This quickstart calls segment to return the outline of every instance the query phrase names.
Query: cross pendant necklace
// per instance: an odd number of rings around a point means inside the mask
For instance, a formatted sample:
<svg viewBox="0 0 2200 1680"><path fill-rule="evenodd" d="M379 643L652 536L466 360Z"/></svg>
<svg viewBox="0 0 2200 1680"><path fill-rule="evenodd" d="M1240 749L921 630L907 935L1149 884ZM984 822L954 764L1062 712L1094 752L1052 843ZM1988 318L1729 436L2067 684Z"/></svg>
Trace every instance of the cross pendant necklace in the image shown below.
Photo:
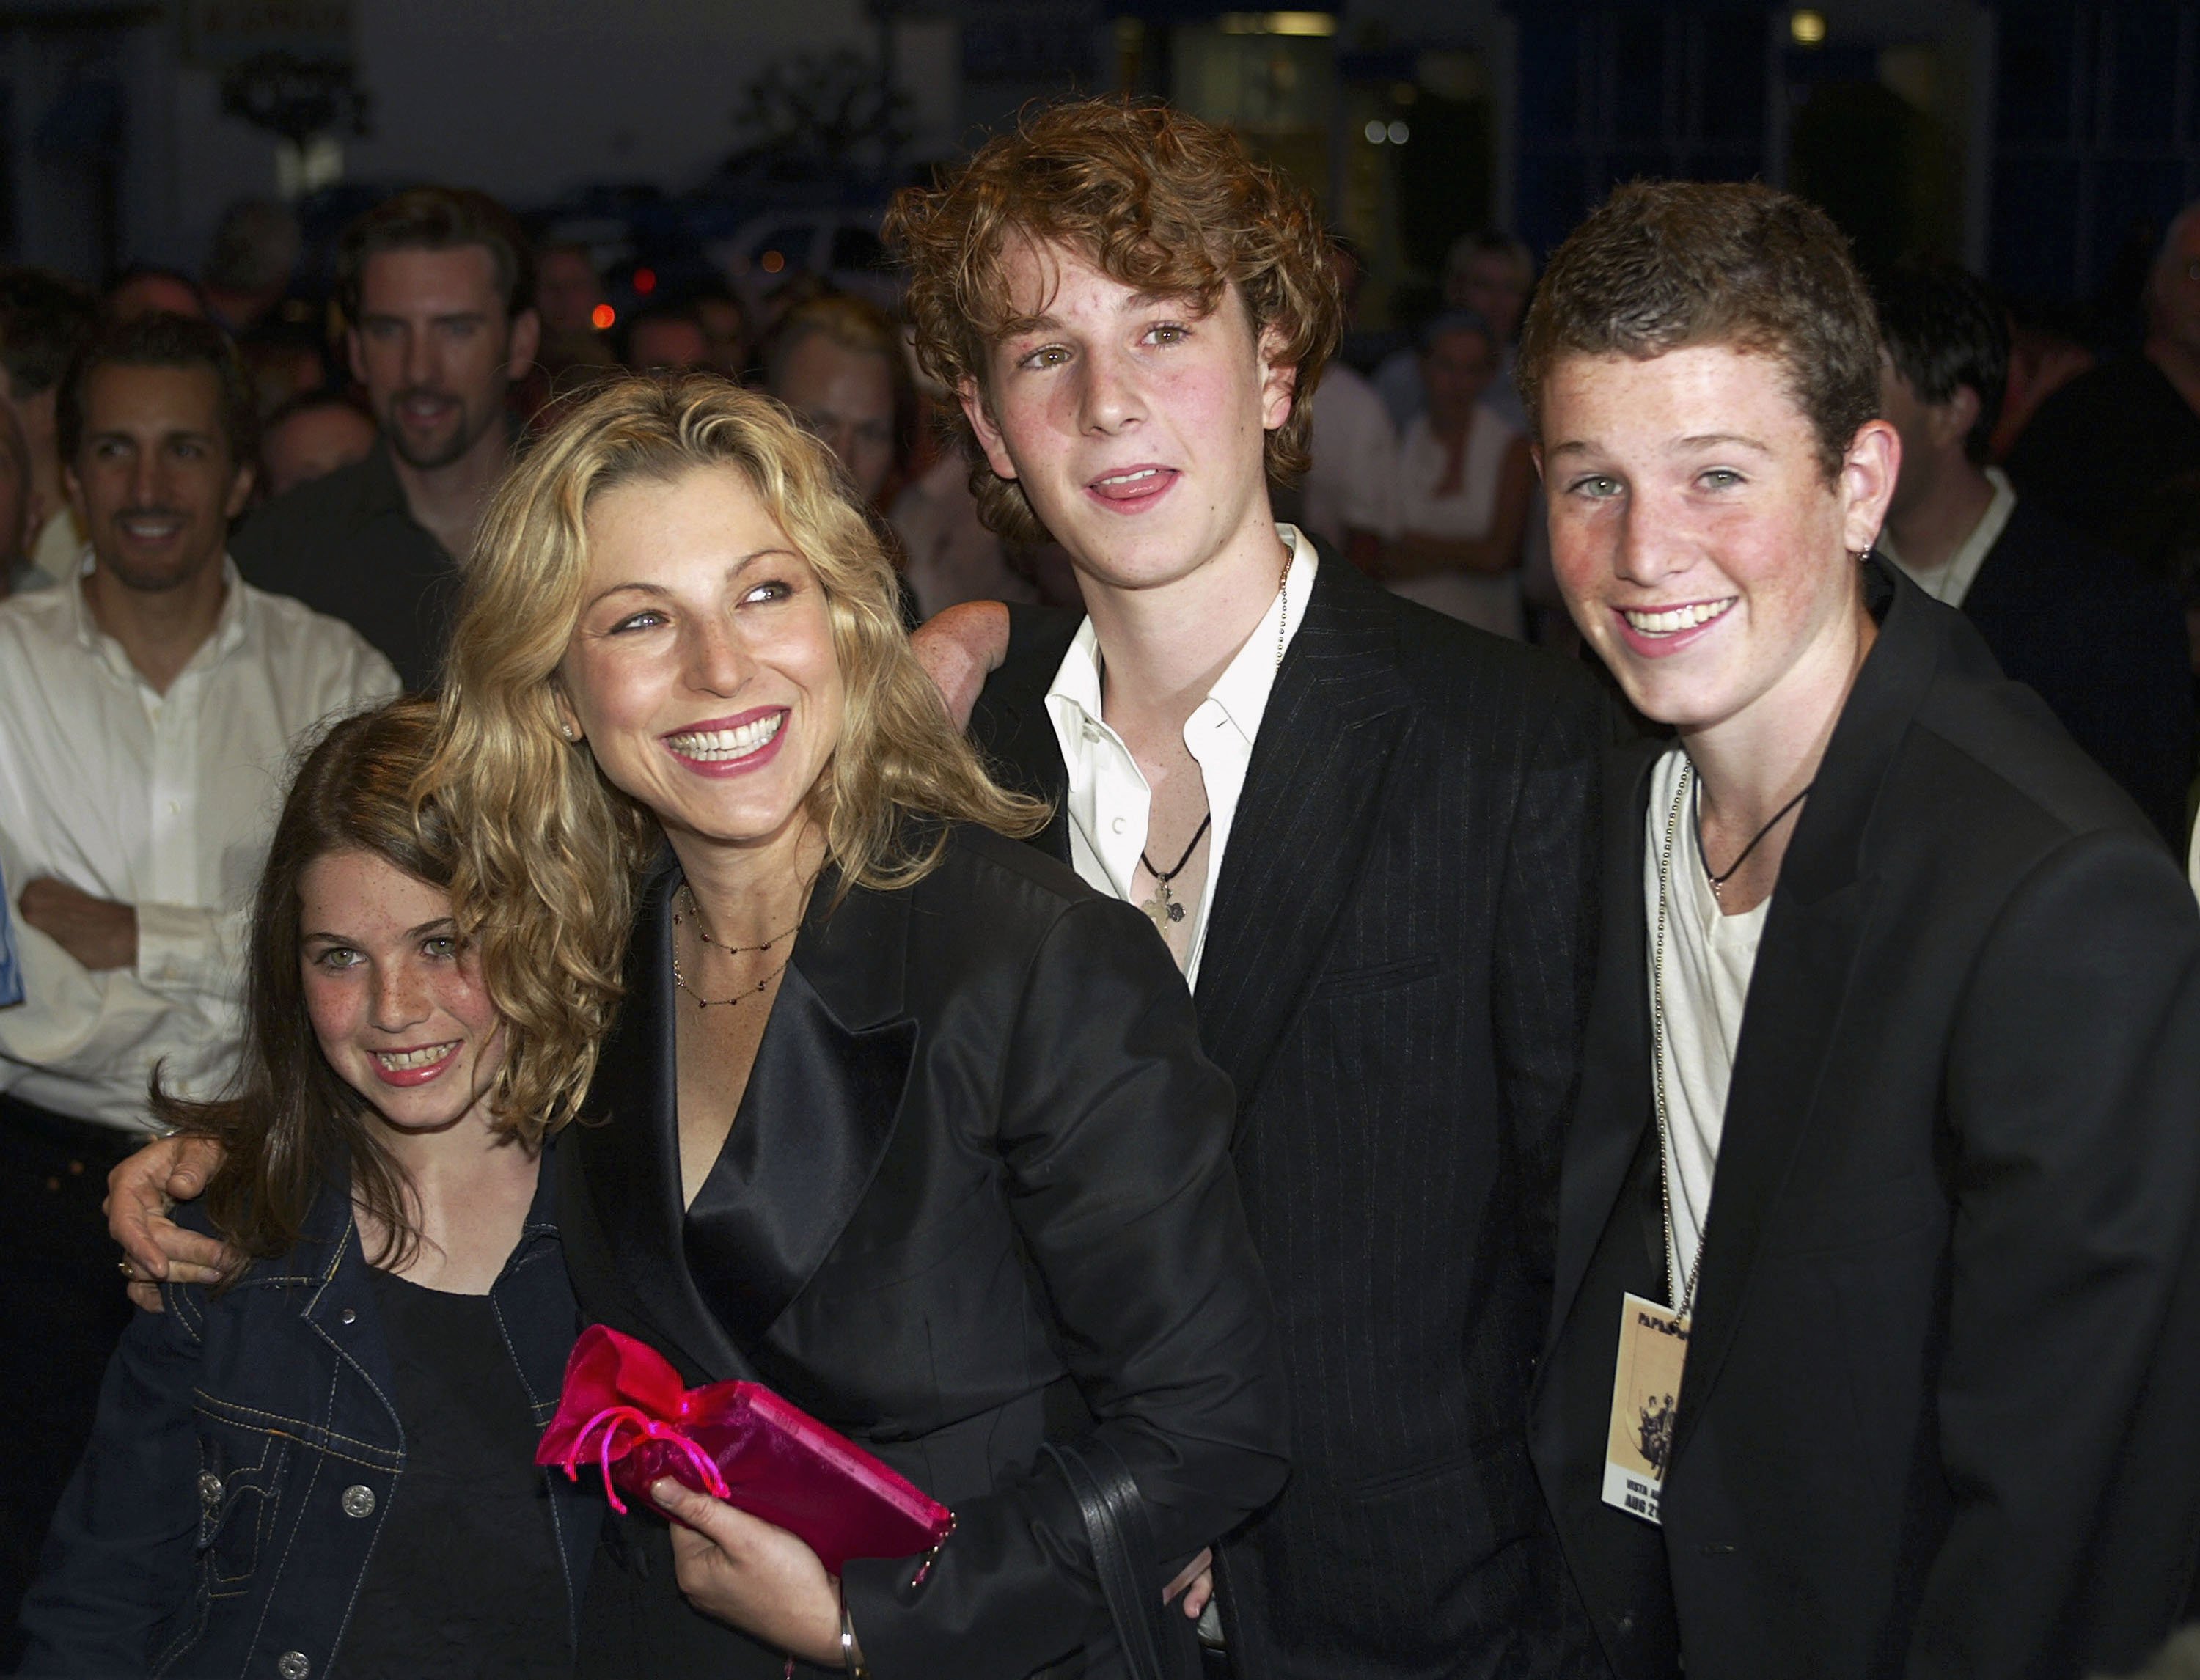
<svg viewBox="0 0 2200 1680"><path fill-rule="evenodd" d="M1170 883L1181 874L1212 823L1211 809L1202 818L1189 843L1172 869L1165 872L1159 870L1141 850L1139 862L1155 879L1154 891L1139 906L1166 939L1171 925L1183 922L1186 915L1185 906L1174 897ZM1278 588L1278 627L1275 667L1279 671L1285 652L1289 617L1288 577L1295 552L1287 546Z"/></svg>
<svg viewBox="0 0 2200 1680"><path fill-rule="evenodd" d="M1203 817L1187 846L1170 870L1164 872L1158 869L1141 850L1140 861L1155 880L1155 892L1139 906L1166 937L1170 924L1185 920L1185 906L1174 898L1170 883L1181 874L1211 825L1212 811Z"/></svg>

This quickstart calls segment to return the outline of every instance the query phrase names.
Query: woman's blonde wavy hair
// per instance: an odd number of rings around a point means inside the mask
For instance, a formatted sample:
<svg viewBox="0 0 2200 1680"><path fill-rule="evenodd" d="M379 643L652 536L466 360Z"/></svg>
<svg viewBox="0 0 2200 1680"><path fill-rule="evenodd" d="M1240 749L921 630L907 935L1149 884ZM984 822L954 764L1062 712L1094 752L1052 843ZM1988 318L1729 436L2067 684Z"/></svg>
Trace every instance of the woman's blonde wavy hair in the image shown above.
<svg viewBox="0 0 2200 1680"><path fill-rule="evenodd" d="M603 776L588 747L563 740L556 706L558 671L581 608L590 502L613 487L639 481L670 483L698 469L737 470L816 573L826 600L845 697L841 735L810 799L845 891L907 887L936 867L946 837L938 820L973 822L1019 837L1044 823L1046 806L996 787L953 725L907 642L892 565L834 457L775 401L711 375L623 378L576 395L498 487L467 563L442 695L442 745L418 790L443 806L458 852L450 893L461 934L477 944L485 978L507 1019L532 1039L564 1053L532 1058L493 1098L499 1113L538 1113L553 1131L577 1115L621 992L621 968L640 875L662 842L655 817Z"/></svg>

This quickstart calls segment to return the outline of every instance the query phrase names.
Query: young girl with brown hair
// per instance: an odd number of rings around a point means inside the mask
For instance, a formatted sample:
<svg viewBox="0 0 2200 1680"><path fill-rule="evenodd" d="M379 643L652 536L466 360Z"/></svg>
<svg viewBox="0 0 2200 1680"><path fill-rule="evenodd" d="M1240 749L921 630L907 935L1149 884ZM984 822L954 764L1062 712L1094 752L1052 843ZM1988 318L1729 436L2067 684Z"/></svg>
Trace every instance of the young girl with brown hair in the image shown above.
<svg viewBox="0 0 2200 1680"><path fill-rule="evenodd" d="M203 1200L178 1217L227 1243L238 1267L217 1285L168 1285L163 1314L140 1313L110 1364L92 1441L56 1517L39 1579L23 1610L30 1674L327 1675L561 1676L571 1668L574 1620L600 1508L532 1463L534 1439L553 1408L578 1320L556 1239L542 1122L506 1101L550 1049L505 1019L451 916L451 844L436 806L414 800L436 723L431 704L404 700L337 723L304 762L278 825L257 896L249 959L248 1041L237 1094L206 1105L155 1097L162 1119L221 1140L225 1154Z"/></svg>

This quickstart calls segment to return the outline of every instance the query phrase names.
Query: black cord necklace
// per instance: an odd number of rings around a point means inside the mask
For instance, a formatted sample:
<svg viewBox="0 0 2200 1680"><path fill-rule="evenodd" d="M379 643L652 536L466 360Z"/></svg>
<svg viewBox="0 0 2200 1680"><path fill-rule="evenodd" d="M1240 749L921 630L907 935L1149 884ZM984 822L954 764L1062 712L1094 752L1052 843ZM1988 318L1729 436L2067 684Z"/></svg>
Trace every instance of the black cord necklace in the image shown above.
<svg viewBox="0 0 2200 1680"><path fill-rule="evenodd" d="M1154 878L1156 884L1154 893L1139 906L1165 934L1168 924L1183 921L1185 912L1184 905L1174 898L1169 884L1182 872L1211 824L1211 810L1202 819L1192 838L1173 867L1166 873L1156 869L1142 849L1138 861Z"/></svg>
<svg viewBox="0 0 2200 1680"><path fill-rule="evenodd" d="M1756 833L1727 870L1722 873L1712 873L1704 849L1700 827L1700 777L1694 779L1694 796L1691 802L1691 818L1700 863L1717 904L1722 900L1723 887L1731 880L1768 834L1811 793L1815 784L1808 784L1780 809Z"/></svg>

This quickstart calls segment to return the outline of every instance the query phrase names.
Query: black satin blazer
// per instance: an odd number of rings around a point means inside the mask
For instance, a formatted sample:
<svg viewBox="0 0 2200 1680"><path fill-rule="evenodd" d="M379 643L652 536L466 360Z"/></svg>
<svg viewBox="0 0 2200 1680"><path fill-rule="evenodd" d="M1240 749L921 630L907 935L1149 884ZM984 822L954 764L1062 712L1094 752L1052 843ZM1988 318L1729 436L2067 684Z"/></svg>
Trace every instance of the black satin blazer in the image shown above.
<svg viewBox="0 0 2200 1680"><path fill-rule="evenodd" d="M844 1586L874 1675L1015 1680L1085 1647L1111 1644L1078 1509L1056 1471L1033 1468L1042 1440L1099 1424L1138 1478L1165 1558L1187 1557L1272 1498L1285 1477L1284 1403L1267 1287L1249 1239L1227 1148L1234 1103L1227 1079L1202 1055L1185 986L1150 923L1021 844L958 827L935 871L904 891L853 890L835 907L836 875L820 879L723 1156L684 1215L677 1151L669 899L680 877L668 863L647 885L627 964L628 996L602 1057L561 1209L574 1286L585 1313L658 1347L693 1384L746 1376L763 1381L888 1462L956 1511L957 1527L921 1586L911 1560L851 1562ZM627 1526L623 1610L594 1602L583 1634L582 1672L780 1673L780 1661L676 1601L661 1542Z"/></svg>

